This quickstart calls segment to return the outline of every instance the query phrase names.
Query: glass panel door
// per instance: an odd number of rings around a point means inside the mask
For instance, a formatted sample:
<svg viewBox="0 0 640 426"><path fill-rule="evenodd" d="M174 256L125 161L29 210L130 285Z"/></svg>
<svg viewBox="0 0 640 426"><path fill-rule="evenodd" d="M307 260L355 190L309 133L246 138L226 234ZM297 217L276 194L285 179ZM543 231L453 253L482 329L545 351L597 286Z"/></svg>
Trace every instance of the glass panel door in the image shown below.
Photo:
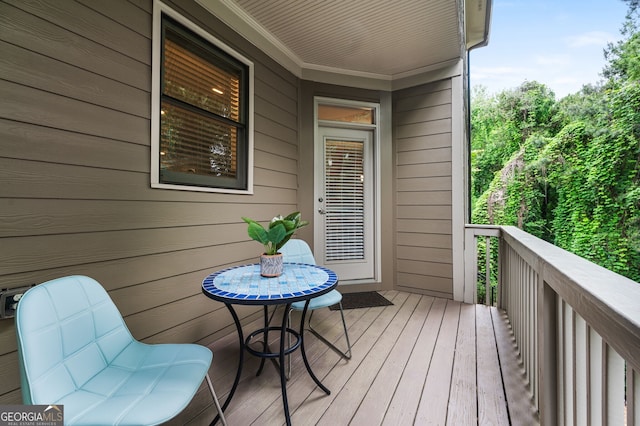
<svg viewBox="0 0 640 426"><path fill-rule="evenodd" d="M342 280L371 279L374 275L374 266L373 197L372 138L372 132L368 130L359 130L322 127L320 131L323 143L324 156L323 161L324 167L316 217L317 222L322 224L323 233L317 242L321 247L320 256L324 264L334 270Z"/></svg>

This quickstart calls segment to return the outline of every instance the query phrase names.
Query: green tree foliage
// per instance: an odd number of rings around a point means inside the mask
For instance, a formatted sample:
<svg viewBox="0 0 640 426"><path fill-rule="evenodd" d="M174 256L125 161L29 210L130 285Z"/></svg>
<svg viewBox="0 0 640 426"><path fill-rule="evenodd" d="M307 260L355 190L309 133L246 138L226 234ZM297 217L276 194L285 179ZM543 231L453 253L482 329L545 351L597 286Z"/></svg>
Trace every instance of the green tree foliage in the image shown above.
<svg viewBox="0 0 640 426"><path fill-rule="evenodd" d="M638 32L638 13L640 0L627 0L629 11L622 32L626 38L615 45L609 45L605 52L608 63L603 73L608 79L602 84L586 86L579 92L556 101L553 92L538 82L526 82L516 89L506 91L491 97L481 90L474 93L472 105L473 193L474 208L472 222L479 223L514 225L629 278L640 281L640 36Z"/></svg>
<svg viewBox="0 0 640 426"><path fill-rule="evenodd" d="M474 201L487 188L494 176L511 157L516 152L522 147L528 137L533 134L552 134L556 125L554 118L556 114L555 94L544 85L534 81L524 83L516 89L504 91L493 97L489 97L483 87L474 92L471 122L472 146L472 160L474 165L472 187Z"/></svg>

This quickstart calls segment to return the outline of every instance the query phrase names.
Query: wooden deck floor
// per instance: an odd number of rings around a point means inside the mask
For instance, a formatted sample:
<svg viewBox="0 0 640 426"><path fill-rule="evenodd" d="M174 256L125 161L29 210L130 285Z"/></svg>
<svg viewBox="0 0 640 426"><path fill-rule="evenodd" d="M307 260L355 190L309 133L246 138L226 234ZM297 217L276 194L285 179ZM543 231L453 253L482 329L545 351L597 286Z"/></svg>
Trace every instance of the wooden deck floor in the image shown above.
<svg viewBox="0 0 640 426"><path fill-rule="evenodd" d="M421 295L393 291L381 293L394 303L390 306L345 311L353 352L352 360L344 360L309 333L305 334L307 354L315 374L332 392L328 396L316 386L305 370L299 350L293 356L293 371L287 387L293 425L509 425L530 425L538 423L522 378L512 337L502 313L494 308L470 305ZM268 362L261 376L254 376L260 361L247 353L242 379L234 397L225 413L229 425L281 425L284 420L279 378L273 365ZM226 400L236 370L238 349L236 333L216 342L213 346L215 355L211 375L221 402ZM314 315L314 325L338 344L342 345L340 316L337 312L322 308ZM197 423L208 424L214 409L204 410ZM247 332L257 328L257 323L247 325Z"/></svg>

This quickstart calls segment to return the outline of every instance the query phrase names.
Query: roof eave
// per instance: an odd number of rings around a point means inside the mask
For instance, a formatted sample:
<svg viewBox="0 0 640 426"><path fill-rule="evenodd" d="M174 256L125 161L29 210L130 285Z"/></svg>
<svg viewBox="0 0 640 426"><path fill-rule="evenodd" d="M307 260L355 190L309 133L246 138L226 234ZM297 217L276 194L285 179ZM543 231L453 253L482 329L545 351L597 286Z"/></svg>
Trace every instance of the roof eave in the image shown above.
<svg viewBox="0 0 640 426"><path fill-rule="evenodd" d="M465 0L465 16L466 38L466 46L467 50L471 50L475 48L486 46L489 42L489 38L492 7L492 0Z"/></svg>

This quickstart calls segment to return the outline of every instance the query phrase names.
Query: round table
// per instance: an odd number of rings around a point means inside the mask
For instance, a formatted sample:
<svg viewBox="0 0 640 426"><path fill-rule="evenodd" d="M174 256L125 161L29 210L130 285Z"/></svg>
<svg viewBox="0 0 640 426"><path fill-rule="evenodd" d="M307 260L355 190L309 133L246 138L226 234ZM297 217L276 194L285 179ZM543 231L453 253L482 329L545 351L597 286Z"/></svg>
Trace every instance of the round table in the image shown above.
<svg viewBox="0 0 640 426"><path fill-rule="evenodd" d="M233 397L241 376L245 348L251 354L263 358L257 374L261 373L265 360L278 358L284 410L287 424L291 425L286 389L286 379L284 369L285 356L300 348L305 367L313 380L327 395L331 393L313 373L306 356L304 345L303 327L309 301L313 298L333 290L338 284L337 276L333 271L317 265L294 263L285 263L282 276L269 278L260 276L260 265L256 264L237 266L218 271L207 276L202 282L202 291L207 297L224 303L232 315L238 333L240 345L240 355L236 377L231 390L222 407L224 411ZM241 323L233 307L234 304L247 305L260 305L264 307L264 327L253 332L245 339L243 335ZM299 332L287 327L287 315L292 302L306 301L302 314ZM269 327L268 310L269 305L285 305L281 327ZM278 352L271 352L268 347L268 332L276 329L280 331L280 347ZM264 335L263 350L256 350L248 345L256 335ZM294 345L285 347L285 337L289 333L296 338Z"/></svg>

